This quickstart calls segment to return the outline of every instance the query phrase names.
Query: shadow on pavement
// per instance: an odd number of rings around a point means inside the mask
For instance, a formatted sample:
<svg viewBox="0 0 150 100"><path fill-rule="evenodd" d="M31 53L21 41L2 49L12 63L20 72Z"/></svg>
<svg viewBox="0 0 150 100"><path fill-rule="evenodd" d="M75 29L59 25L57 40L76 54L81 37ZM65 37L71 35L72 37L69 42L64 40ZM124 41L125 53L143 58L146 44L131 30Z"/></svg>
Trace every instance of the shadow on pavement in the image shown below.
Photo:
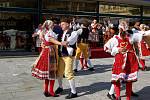
<svg viewBox="0 0 150 100"><path fill-rule="evenodd" d="M109 82L97 82L99 83L94 83L88 86L84 86L78 87L76 88L78 93L80 94L77 96L81 96L93 94L100 91L105 90L109 90L111 85L111 83ZM70 89L65 89L63 93L61 94L63 95L68 94L70 91Z"/></svg>
<svg viewBox="0 0 150 100"><path fill-rule="evenodd" d="M133 95L131 99L134 100L150 100L150 93L149 95L150 91L150 86L146 86L148 87L145 87L139 91L137 92L136 93L140 96L138 97L133 97ZM122 97L126 97L126 95L122 95L124 96L120 96Z"/></svg>
<svg viewBox="0 0 150 100"><path fill-rule="evenodd" d="M133 100L150 100L150 86L147 86L145 87L136 93L140 95L139 96L138 98L133 98Z"/></svg>
<svg viewBox="0 0 150 100"><path fill-rule="evenodd" d="M150 71L150 67L148 67L147 66L146 71Z"/></svg>
<svg viewBox="0 0 150 100"><path fill-rule="evenodd" d="M111 71L112 65L113 64L108 64L110 65L94 65L94 67L95 71L83 70L79 70L79 71L75 73L75 76L88 75L96 73L103 73L109 71Z"/></svg>

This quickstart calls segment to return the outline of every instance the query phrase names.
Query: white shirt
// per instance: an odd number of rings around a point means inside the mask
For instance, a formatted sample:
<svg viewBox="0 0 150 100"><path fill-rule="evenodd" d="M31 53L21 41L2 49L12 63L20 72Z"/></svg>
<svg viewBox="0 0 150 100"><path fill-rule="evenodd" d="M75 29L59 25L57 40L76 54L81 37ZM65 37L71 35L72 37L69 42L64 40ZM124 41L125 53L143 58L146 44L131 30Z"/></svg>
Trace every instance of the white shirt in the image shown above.
<svg viewBox="0 0 150 100"><path fill-rule="evenodd" d="M82 29L78 29L77 31L73 31L71 34L71 36L67 36L67 40L66 40L69 44L70 45L74 45L77 41L79 35L82 34ZM62 41L64 41L67 31L65 31L62 38Z"/></svg>
<svg viewBox="0 0 150 100"><path fill-rule="evenodd" d="M48 33L47 31L44 37L47 42L51 41L50 40L50 38L54 38L57 39L57 35L50 29L49 31L48 29Z"/></svg>
<svg viewBox="0 0 150 100"><path fill-rule="evenodd" d="M133 34L135 33L139 33L137 32L140 31L134 28L132 28Z"/></svg>
<svg viewBox="0 0 150 100"><path fill-rule="evenodd" d="M65 35L66 36L67 31L68 30L64 31L62 38L62 43L65 39ZM67 36L67 38L68 38L68 37Z"/></svg>
<svg viewBox="0 0 150 100"><path fill-rule="evenodd" d="M112 56L114 56L118 53L119 53L118 49L120 49L116 46L118 46L118 41L115 37L115 36L109 40L104 46L104 50L107 52L111 53ZM132 38L131 36L129 40L131 44L134 44L132 43L141 41L143 35L139 35L139 33L134 33L136 34L133 34ZM117 36L120 37L120 35Z"/></svg>
<svg viewBox="0 0 150 100"><path fill-rule="evenodd" d="M79 35L82 34L82 29L78 29L80 30L74 31L71 33L71 36L67 36L67 37L66 41L70 44L68 45L74 45L77 41ZM71 47L67 47L68 54L71 56L73 55L73 48ZM62 41L64 41L67 31L67 29L63 34ZM61 49L62 51L62 46Z"/></svg>

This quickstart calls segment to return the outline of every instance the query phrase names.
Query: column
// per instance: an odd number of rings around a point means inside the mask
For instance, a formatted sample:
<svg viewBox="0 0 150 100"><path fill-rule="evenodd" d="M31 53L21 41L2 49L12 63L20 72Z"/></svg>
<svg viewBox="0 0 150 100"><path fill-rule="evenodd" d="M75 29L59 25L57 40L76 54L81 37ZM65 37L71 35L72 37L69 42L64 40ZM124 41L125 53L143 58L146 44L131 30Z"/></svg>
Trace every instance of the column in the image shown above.
<svg viewBox="0 0 150 100"><path fill-rule="evenodd" d="M96 18L98 23L99 21L99 15L100 9L99 11L100 6L99 8L100 3L101 2L97 1L96 6Z"/></svg>
<svg viewBox="0 0 150 100"><path fill-rule="evenodd" d="M42 22L42 4L43 4L42 0L37 0L38 9L37 12L38 20L38 24Z"/></svg>
<svg viewBox="0 0 150 100"><path fill-rule="evenodd" d="M140 7L140 11L141 23L143 20L143 6Z"/></svg>

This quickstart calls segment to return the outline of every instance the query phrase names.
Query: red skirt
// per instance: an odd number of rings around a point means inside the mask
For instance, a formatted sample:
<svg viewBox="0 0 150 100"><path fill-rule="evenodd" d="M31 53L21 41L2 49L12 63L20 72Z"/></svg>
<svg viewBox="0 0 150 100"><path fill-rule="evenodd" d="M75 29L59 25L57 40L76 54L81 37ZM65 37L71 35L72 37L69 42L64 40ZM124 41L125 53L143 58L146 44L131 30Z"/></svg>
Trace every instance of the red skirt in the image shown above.
<svg viewBox="0 0 150 100"><path fill-rule="evenodd" d="M57 64L57 55L58 57L57 52L57 50L55 46L48 46L44 48L43 48L39 56L36 60L34 64L33 65L32 72L32 76L36 77L37 78L42 80L49 79L54 79L56 78Z"/></svg>
<svg viewBox="0 0 150 100"><path fill-rule="evenodd" d="M143 56L149 56L150 55L150 51L146 45L146 43L142 41L141 44L142 57Z"/></svg>
<svg viewBox="0 0 150 100"><path fill-rule="evenodd" d="M112 82L116 82L120 80L126 81L128 82L133 81L137 81L138 71L138 62L137 58L134 53L130 52L128 52L126 57L125 60L126 58L125 62L125 66L123 68L122 66L124 59L122 59L122 54L120 54L116 55L115 60L115 61L112 71Z"/></svg>

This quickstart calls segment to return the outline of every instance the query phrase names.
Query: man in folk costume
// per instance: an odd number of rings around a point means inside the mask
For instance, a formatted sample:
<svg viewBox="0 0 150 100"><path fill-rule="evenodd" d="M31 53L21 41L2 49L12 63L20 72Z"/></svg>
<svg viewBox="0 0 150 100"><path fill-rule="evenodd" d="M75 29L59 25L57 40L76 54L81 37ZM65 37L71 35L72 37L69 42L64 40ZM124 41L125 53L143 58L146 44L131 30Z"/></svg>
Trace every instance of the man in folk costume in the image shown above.
<svg viewBox="0 0 150 100"><path fill-rule="evenodd" d="M89 32L90 32L88 28L89 24L89 23L86 19L82 21L84 22L81 23L81 27L82 31L81 35L79 35L77 42L77 48L75 58L75 67L74 71L77 72L78 70L77 71L78 67L79 61L81 54L82 53L84 57L84 58L87 62L88 63L90 68L89 69L90 71L94 71L93 65L91 63L89 59L88 48L89 50L88 44L88 40Z"/></svg>
<svg viewBox="0 0 150 100"><path fill-rule="evenodd" d="M63 88L62 83L63 76L65 73L65 76L69 82L69 83L71 90L71 91L67 97L66 95L66 99L69 99L77 97L77 94L75 84L73 68L73 64L76 48L76 42L79 34L81 34L81 30L75 31L70 30L70 20L66 18L65 18L61 20L61 24L60 24L63 31L63 34L58 36L58 40L62 42L63 41L67 41L68 46L67 47L59 46L59 50L58 50L59 55L58 68L58 73L57 71L58 76L58 80L59 86L55 92L57 94L61 94L59 93L63 92Z"/></svg>
<svg viewBox="0 0 150 100"><path fill-rule="evenodd" d="M150 51L149 47L145 41L143 40L142 40L138 43L139 51L139 56L141 67L142 70L146 70L147 66L146 68L145 62L145 58L146 56L150 56ZM146 30L146 25L145 24L141 24L140 27L140 31L137 33L141 34L145 34L144 33Z"/></svg>
<svg viewBox="0 0 150 100"><path fill-rule="evenodd" d="M57 38L56 34L52 31L53 26L53 22L50 20L46 20L43 25L42 28L42 32L39 34L40 38L42 41L44 45L44 47L43 47L39 57L38 57L36 61L33 65L32 72L32 76L33 76L41 80L42 80L46 81L44 83L44 95L47 97L51 96L55 97L59 96L55 94L53 90L54 85L56 77L56 73L58 64L58 55L57 50L58 52L56 45L62 45L62 43L56 40Z"/></svg>
<svg viewBox="0 0 150 100"><path fill-rule="evenodd" d="M105 44L105 51L107 51L111 52L111 55L115 56L115 59L112 70L112 83L114 84L116 95L116 100L121 100L120 95L120 82L121 80L125 82L126 82L126 96L127 96L126 100L130 100L131 98L132 86L132 82L133 82L137 81L138 65L138 59L137 59L133 45L133 42L136 42L141 40L142 38L142 36L138 36L136 33L134 36L130 37L128 37L126 32L127 28L127 26L125 22L121 22L119 26L119 35L115 36L110 40L111 42Z"/></svg>

